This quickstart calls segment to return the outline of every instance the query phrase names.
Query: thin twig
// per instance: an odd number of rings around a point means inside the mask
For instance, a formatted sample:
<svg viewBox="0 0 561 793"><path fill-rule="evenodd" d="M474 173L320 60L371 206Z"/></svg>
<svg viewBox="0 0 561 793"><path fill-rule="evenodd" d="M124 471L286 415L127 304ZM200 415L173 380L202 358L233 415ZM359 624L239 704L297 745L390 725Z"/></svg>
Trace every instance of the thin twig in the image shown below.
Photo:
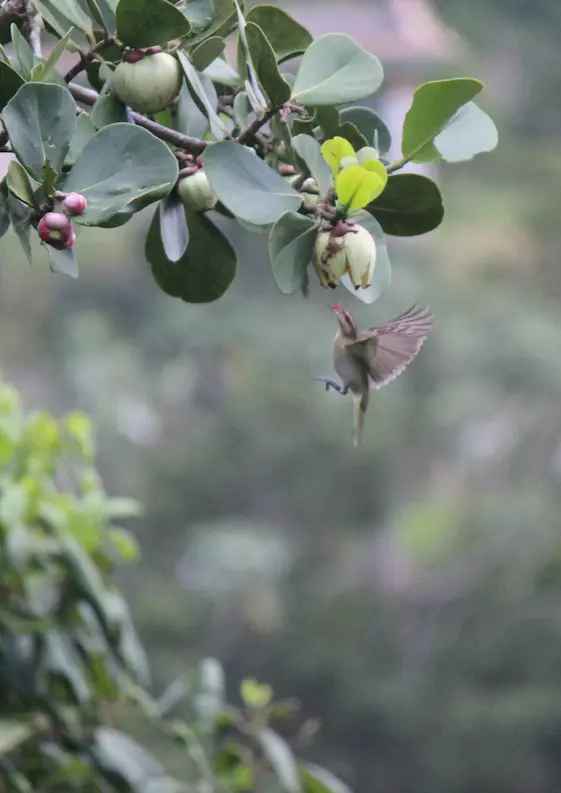
<svg viewBox="0 0 561 793"><path fill-rule="evenodd" d="M281 109L277 106L271 105L266 111L264 116L255 118L240 134L237 139L238 143L244 144L253 139L258 131Z"/></svg>
<svg viewBox="0 0 561 793"><path fill-rule="evenodd" d="M79 52L79 59L69 71L65 74L64 78L65 82L69 83L77 76L86 69L90 62L91 62L95 59L95 55L100 52L116 40L112 37L108 38L104 38L94 46L86 53Z"/></svg>
<svg viewBox="0 0 561 793"><path fill-rule="evenodd" d="M178 148L195 155L202 153L208 144L203 140L181 133L157 123L135 112L131 112L131 117L133 122L151 132L158 138L174 145ZM71 84L67 87L76 100L90 106L99 98L99 94L95 91L75 84Z"/></svg>
<svg viewBox="0 0 561 793"><path fill-rule="evenodd" d="M36 57L42 58L41 34L43 29L43 24L42 19L36 10L31 0L26 0L25 4L28 29L28 38L29 44L33 53Z"/></svg>

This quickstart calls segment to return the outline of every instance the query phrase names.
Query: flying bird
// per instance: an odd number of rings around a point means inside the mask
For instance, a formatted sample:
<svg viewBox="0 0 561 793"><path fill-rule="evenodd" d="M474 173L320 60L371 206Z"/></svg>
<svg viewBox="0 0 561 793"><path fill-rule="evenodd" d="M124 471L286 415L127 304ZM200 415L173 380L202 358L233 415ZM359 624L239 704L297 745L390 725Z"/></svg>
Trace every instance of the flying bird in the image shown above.
<svg viewBox="0 0 561 793"><path fill-rule="evenodd" d="M353 317L339 305L332 306L339 325L333 344L333 362L335 370L341 380L341 384L328 377L318 377L317 380L325 383L326 390L333 388L343 395L351 392L354 402L354 426L353 441L355 446L360 446L371 388L378 389L392 381L404 371L420 351L427 335L434 325L434 316L427 307L422 307L415 303L409 310L385 324L360 331Z"/></svg>

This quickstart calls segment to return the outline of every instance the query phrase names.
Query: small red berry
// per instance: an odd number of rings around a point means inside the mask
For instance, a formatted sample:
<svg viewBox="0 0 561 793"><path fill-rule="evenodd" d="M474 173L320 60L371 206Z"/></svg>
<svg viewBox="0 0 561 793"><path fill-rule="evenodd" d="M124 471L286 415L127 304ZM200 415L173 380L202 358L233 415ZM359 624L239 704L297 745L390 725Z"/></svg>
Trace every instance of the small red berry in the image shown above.
<svg viewBox="0 0 561 793"><path fill-rule="evenodd" d="M196 160L196 163L199 168L202 168L203 166L203 162L202 157L203 156L199 155Z"/></svg>

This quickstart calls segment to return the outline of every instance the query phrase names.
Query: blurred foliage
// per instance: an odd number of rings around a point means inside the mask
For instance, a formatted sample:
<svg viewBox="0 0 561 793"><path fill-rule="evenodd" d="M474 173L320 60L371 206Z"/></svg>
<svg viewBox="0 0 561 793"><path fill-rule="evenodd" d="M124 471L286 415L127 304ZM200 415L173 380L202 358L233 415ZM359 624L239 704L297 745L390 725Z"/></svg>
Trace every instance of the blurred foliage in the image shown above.
<svg viewBox="0 0 561 793"><path fill-rule="evenodd" d="M136 503L106 496L94 464L90 421L83 414L71 413L58 422L47 412L23 413L15 389L2 385L0 389L0 584L2 599L0 610L0 790L10 793L48 793L63 789L97 793L178 793L228 790L303 793L340 793L345 786L327 771L296 759L289 743L271 728L278 723L291 726L298 708L293 701L274 701L272 688L249 678L241 683L242 709L226 706L223 669L215 659L206 659L188 683L176 680L157 701L147 692L148 672L146 659L130 618L126 603L113 581L116 562L137 560L137 546L131 535L110 522L137 513ZM171 777L160 763L130 736L115 727L132 711L180 746L184 757L183 782ZM189 694L190 720L167 719L168 712ZM294 734L294 745L306 745L307 722Z"/></svg>

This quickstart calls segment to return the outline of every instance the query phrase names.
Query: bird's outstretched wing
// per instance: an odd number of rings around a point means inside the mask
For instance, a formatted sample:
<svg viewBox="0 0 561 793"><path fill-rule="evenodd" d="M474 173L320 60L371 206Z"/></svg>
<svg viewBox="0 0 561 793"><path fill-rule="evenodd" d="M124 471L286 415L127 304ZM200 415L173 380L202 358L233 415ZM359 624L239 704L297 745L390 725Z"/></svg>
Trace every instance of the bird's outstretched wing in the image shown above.
<svg viewBox="0 0 561 793"><path fill-rule="evenodd" d="M392 381L403 372L419 352L428 333L434 325L434 315L425 307L414 304L409 310L384 325L376 326L362 332L358 335L356 344L361 346L362 357L366 364L372 387L378 389Z"/></svg>

